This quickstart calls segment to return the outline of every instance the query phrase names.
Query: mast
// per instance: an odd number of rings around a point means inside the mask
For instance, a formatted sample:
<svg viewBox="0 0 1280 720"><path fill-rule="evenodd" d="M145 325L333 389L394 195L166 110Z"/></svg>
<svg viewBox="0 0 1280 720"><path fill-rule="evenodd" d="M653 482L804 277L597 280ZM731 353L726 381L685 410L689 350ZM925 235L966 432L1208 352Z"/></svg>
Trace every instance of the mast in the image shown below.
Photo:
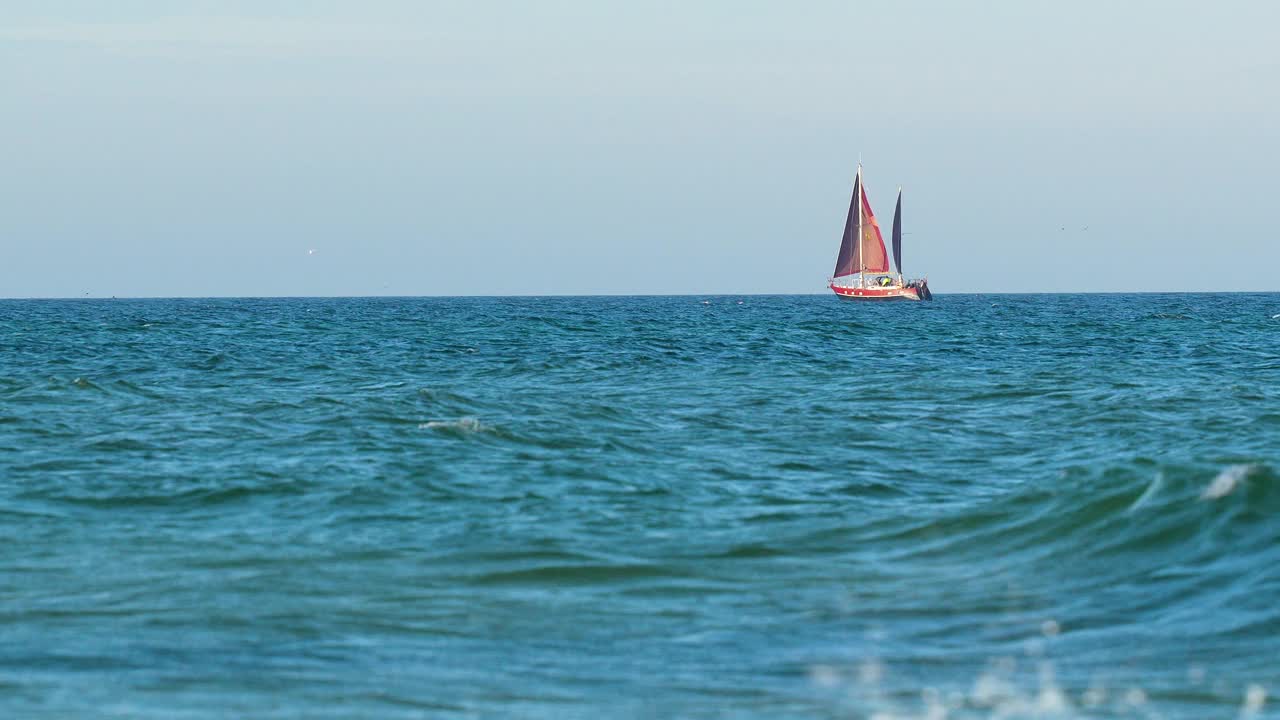
<svg viewBox="0 0 1280 720"><path fill-rule="evenodd" d="M866 288L865 279L865 259L861 250L861 246L863 235L863 227L862 223L863 209L863 197L866 193L861 181L862 167L859 159L857 171L857 176L858 196L856 199L857 205L857 231L855 237L855 242L859 243L859 287Z"/></svg>

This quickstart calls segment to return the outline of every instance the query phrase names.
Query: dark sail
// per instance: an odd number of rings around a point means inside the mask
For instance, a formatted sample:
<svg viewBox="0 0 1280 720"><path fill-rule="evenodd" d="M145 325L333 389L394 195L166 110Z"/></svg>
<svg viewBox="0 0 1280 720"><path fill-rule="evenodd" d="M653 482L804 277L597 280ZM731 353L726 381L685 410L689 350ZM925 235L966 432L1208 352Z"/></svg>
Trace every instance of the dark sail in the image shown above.
<svg viewBox="0 0 1280 720"><path fill-rule="evenodd" d="M860 192L858 179L856 178L837 261L834 272L833 277L839 277L856 273L860 271L860 242L855 243L858 225L858 200Z"/></svg>
<svg viewBox="0 0 1280 720"><path fill-rule="evenodd" d="M892 251L895 268L900 275L902 273L901 256L901 242L902 238L901 223L902 192L900 188L895 209L892 227Z"/></svg>

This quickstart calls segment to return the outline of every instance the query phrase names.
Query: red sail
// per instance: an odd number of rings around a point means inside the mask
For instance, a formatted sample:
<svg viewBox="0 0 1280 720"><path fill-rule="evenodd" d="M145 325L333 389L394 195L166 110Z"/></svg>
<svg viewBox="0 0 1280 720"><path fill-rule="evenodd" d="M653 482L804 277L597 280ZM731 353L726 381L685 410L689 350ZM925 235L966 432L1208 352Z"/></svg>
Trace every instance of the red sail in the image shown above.
<svg viewBox="0 0 1280 720"><path fill-rule="evenodd" d="M865 272L885 272L889 270L888 254L877 222L872 210L864 188L862 194L863 225L862 229L861 256L862 266Z"/></svg>

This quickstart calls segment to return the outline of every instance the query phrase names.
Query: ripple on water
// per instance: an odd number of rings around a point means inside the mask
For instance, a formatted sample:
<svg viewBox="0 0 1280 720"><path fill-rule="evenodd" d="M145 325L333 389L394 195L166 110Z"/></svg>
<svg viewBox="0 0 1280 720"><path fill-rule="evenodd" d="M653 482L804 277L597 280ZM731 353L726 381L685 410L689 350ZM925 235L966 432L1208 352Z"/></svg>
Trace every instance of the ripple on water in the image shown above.
<svg viewBox="0 0 1280 720"><path fill-rule="evenodd" d="M861 306L824 297L327 299L0 302L0 323L15 341L0 346L0 576L6 576L0 716L169 716L177 706L194 719L272 708L296 716L746 717L963 718L1018 717L1267 717L1274 709L1280 585L1276 427L1280 393L1266 375L1280 363L1267 312L1276 296L940 296L934 304Z"/></svg>

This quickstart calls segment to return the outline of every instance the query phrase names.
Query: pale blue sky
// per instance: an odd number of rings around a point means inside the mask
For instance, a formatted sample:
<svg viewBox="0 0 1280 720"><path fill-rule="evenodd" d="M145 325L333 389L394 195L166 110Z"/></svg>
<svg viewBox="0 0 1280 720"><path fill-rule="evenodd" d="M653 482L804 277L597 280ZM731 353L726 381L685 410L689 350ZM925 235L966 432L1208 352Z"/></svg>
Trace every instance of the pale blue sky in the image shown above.
<svg viewBox="0 0 1280 720"><path fill-rule="evenodd" d="M345 295L816 292L832 269L859 152L873 205L887 228L897 184L906 187L906 271L928 274L935 291L1280 290L1275 191L1280 138L1280 3L1260 2L549 2L8 2L0 12L0 296Z"/></svg>

